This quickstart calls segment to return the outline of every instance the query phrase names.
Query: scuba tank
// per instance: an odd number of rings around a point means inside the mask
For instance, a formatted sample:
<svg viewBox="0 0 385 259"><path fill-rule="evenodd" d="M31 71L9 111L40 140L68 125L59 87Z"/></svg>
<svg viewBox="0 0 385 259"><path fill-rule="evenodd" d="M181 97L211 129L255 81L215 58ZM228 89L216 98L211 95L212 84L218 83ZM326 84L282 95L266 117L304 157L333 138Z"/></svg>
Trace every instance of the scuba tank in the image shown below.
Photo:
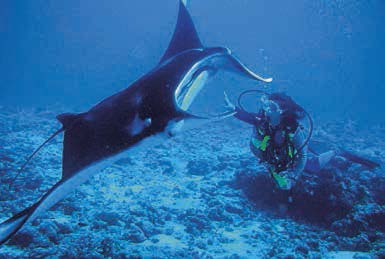
<svg viewBox="0 0 385 259"><path fill-rule="evenodd" d="M304 168L306 163L307 145L312 135L313 129L313 122L309 114L300 106L293 101L289 96L279 93L270 94L260 90L247 90L241 93L238 98L238 107L243 110L246 111L242 103L242 99L246 94L257 93L262 95L263 108L261 108L262 121L259 126L254 127L250 143L250 147L255 156L259 158L261 162L267 166L271 175L280 188L284 189L289 186L285 178L297 178ZM309 126L307 136L303 130L304 126L299 122L307 116ZM276 117L278 113L279 121L275 123Z"/></svg>

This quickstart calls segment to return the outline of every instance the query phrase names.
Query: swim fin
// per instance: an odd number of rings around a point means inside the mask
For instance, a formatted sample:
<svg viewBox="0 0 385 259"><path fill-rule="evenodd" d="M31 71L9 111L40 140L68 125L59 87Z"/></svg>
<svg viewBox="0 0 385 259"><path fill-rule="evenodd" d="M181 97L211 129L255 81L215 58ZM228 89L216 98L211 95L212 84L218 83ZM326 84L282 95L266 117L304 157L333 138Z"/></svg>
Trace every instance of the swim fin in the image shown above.
<svg viewBox="0 0 385 259"><path fill-rule="evenodd" d="M343 157L348 160L352 162L360 164L366 167L370 170L374 170L375 168L380 167L380 164L376 162L370 160L357 155L345 150L341 150L339 154L338 155Z"/></svg>

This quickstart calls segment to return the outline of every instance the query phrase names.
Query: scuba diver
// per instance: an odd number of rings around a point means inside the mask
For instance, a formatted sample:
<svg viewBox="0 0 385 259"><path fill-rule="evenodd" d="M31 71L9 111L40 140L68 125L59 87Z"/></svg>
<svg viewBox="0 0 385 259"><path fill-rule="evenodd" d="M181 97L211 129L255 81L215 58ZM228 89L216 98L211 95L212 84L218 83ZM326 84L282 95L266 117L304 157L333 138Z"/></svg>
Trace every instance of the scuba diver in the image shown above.
<svg viewBox="0 0 385 259"><path fill-rule="evenodd" d="M248 90L241 93L238 99L238 106L232 105L225 92L225 102L232 112L233 116L240 120L249 124L253 125L253 131L250 142L250 148L254 155L264 164L277 185L280 189L289 190L294 186L297 180L303 171L311 173L318 173L334 159L338 156L339 157L350 162L358 163L371 169L378 168L379 164L358 156L346 151L330 151L320 154L318 154L308 147L309 142L313 131L313 122L311 117L306 110L299 105L289 96L284 93L273 93L269 94L259 90ZM245 110L241 102L243 96L247 94L256 92L262 94L261 99L262 106L257 113L249 112ZM305 125L304 121L307 117L308 123L308 130L305 130ZM308 151L315 155L308 158Z"/></svg>

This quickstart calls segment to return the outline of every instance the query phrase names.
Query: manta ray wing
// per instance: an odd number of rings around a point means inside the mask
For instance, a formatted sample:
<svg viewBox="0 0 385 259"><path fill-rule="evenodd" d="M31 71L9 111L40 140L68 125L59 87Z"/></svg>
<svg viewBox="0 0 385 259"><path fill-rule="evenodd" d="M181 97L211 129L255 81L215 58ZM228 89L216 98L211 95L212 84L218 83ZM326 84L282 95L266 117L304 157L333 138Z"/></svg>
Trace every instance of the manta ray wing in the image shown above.
<svg viewBox="0 0 385 259"><path fill-rule="evenodd" d="M203 47L198 35L191 17L185 6L184 2L180 1L178 18L174 33L173 34L172 39L168 47L160 61L161 63L168 59L185 50L203 48Z"/></svg>
<svg viewBox="0 0 385 259"><path fill-rule="evenodd" d="M254 74L236 59L232 58L230 51L226 48L203 48L198 36L191 18L183 2L180 2L178 21L170 44L158 66L125 89L105 99L93 107L87 112L79 114L63 114L58 116L58 120L63 124L63 128L52 136L64 130L64 138L62 178L37 202L33 205L0 224L0 244L5 242L27 223L31 221L62 199L76 187L107 166L139 149L148 148L163 140L165 136L171 136L181 128L185 119L195 117L188 114L186 110L200 90L207 74L206 70L230 67L230 69L255 80L269 81Z"/></svg>

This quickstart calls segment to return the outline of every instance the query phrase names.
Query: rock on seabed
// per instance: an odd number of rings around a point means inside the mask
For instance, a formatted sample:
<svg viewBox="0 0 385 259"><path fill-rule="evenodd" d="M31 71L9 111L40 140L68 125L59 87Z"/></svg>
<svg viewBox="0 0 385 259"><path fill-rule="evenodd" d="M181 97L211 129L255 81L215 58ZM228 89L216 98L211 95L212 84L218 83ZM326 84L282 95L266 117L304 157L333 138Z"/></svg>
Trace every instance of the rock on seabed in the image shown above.
<svg viewBox="0 0 385 259"><path fill-rule="evenodd" d="M56 257L113 258L141 257L254 258L342 258L372 258L383 255L385 247L385 214L384 199L385 181L383 168L372 172L354 166L342 171L330 168L316 175L303 175L294 189L289 193L276 189L263 168L249 151L248 140L251 131L249 127L230 119L182 134L150 150L143 150L114 164L80 187L51 210L38 218L0 248L0 258ZM7 186L26 157L59 126L53 115L62 111L44 113L36 110L18 111L2 107L0 111L0 185ZM4 219L31 204L59 179L60 171L62 140L62 135L40 152L18 179L11 192L1 188L0 218ZM363 149L377 161L383 163L385 154L384 129L379 127L368 128L344 127L344 121L317 124L314 139L358 152Z"/></svg>

